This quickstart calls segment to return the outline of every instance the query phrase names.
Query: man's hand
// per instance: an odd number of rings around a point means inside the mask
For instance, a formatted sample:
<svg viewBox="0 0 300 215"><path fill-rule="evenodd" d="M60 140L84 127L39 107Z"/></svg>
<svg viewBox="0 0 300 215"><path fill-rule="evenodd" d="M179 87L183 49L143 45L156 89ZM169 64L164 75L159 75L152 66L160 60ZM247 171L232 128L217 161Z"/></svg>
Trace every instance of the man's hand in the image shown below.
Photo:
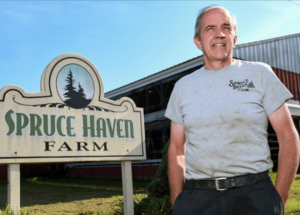
<svg viewBox="0 0 300 215"><path fill-rule="evenodd" d="M276 189L280 195L284 205L284 207L288 198L290 189L292 185L297 169L299 162L300 154L299 137L298 135L286 104L285 103L268 117L271 124L277 135L278 140L279 144L278 167L277 176L275 186Z"/></svg>
<svg viewBox="0 0 300 215"><path fill-rule="evenodd" d="M181 125L171 122L170 143L168 151L168 173L171 195L171 203L174 207L174 203L177 196L182 192L184 183L184 178L186 170L185 163L185 154L186 150L185 145L186 140L185 139L184 127Z"/></svg>

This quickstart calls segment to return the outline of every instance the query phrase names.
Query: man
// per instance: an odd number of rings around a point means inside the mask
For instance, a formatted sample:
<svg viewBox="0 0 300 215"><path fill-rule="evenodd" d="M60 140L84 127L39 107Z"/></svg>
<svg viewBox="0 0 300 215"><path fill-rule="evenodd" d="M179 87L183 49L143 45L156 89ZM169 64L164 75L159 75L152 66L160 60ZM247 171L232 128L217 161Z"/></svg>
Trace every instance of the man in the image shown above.
<svg viewBox="0 0 300 215"><path fill-rule="evenodd" d="M219 6L209 6L201 10L196 21L194 42L199 49L203 51L205 67L179 80L174 87L165 116L172 120L171 125L171 139L168 153L169 165L169 178L171 194L171 202L174 208L174 214L201 214L205 215L224 214L284 214L284 209L299 162L299 138L285 102L292 97L290 93L274 74L270 67L266 64L235 60L232 56L232 52L237 40L237 23L235 17L224 8ZM279 161L275 189L267 172L272 167L267 139L267 133L268 119L276 132L279 143Z"/></svg>

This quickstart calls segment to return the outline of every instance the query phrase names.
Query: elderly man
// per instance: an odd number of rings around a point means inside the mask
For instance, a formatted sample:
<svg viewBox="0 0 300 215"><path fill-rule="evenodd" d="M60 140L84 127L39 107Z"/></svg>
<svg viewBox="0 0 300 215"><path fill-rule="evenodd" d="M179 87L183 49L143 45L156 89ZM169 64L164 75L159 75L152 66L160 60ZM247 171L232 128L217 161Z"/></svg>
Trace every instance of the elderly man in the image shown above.
<svg viewBox="0 0 300 215"><path fill-rule="evenodd" d="M299 160L299 138L285 102L293 96L291 94L275 75L270 66L260 63L236 60L231 56L237 40L237 23L234 15L224 8L219 6L210 6L201 10L196 20L194 42L199 49L203 51L205 66L191 74L180 79L174 87L165 116L171 119L171 140L168 153L169 161L169 178L171 193L171 202L174 208L174 214L199 214L203 215L228 214L232 215L245 214L257 215L284 214L284 208L297 168ZM272 166L267 138L268 119L276 132L279 143L279 161L277 177L275 188L269 176L268 171Z"/></svg>

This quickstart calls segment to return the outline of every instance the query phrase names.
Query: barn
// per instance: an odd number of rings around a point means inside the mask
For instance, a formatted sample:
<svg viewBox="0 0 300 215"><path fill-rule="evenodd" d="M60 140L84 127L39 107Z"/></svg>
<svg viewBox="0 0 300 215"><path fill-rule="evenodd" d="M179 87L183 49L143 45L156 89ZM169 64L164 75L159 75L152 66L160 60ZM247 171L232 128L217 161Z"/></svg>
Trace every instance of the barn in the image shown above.
<svg viewBox="0 0 300 215"><path fill-rule="evenodd" d="M162 159L161 151L165 144L169 141L170 125L170 120L163 116L171 93L176 82L182 77L191 73L200 68L204 65L204 60L202 55L149 76L106 93L105 97L116 100L122 97L129 97L134 100L138 107L143 107L145 116L144 120L145 124L146 144L147 161L132 162L133 178L148 179L153 177ZM278 77L294 96L288 103L289 108L296 128L299 133L300 99L300 34L294 34L281 37L249 43L237 45L233 51L233 58L249 61L263 62L269 64ZM116 162L108 163L72 164L64 164L67 171L67 176L72 177L87 177L120 178L121 174L120 164ZM271 152L271 157L274 163L274 170L277 170L278 154L279 147L276 134L269 124L268 133L268 141Z"/></svg>

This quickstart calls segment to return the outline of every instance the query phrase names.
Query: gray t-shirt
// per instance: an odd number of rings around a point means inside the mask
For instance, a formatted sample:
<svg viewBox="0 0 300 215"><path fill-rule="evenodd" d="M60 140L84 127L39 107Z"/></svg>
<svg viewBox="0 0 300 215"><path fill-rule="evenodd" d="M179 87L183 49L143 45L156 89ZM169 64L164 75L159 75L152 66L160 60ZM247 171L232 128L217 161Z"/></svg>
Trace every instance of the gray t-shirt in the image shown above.
<svg viewBox="0 0 300 215"><path fill-rule="evenodd" d="M273 168L270 159L270 150L268 145L267 136L268 116L282 105L286 100L290 99L292 95L275 75L270 66L266 64L262 63L234 60L231 64L219 70L206 70L204 67L180 79L176 84L171 95L165 115L169 119L176 123L184 126L186 141L186 154L185 158L186 168L186 179L209 179L221 177L229 177L251 173L257 173Z"/></svg>

